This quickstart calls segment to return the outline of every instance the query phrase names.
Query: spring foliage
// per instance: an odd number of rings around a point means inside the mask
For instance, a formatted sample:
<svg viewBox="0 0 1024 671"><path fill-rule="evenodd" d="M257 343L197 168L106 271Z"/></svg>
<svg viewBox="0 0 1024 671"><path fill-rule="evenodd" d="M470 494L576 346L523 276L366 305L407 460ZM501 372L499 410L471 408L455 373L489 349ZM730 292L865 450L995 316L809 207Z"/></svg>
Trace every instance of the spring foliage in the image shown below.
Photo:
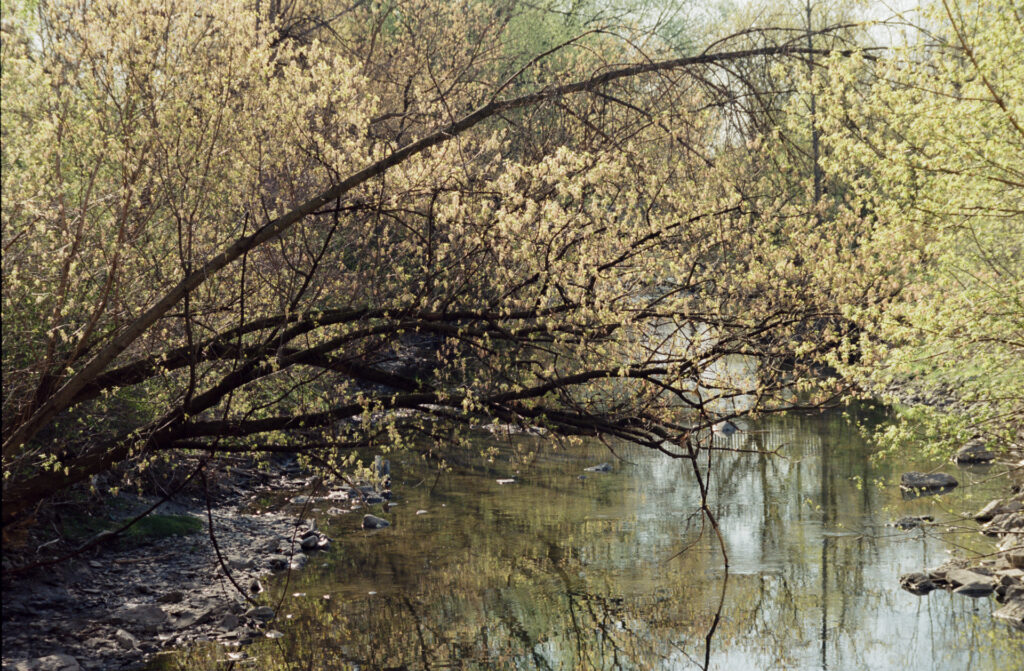
<svg viewBox="0 0 1024 671"><path fill-rule="evenodd" d="M144 464L154 456L292 451L330 471L350 468L360 453L412 444L439 451L482 422L540 425L561 436L604 435L695 458L698 433L731 414L781 411L799 397L812 407L838 392L841 383L812 374L827 355L844 364L852 357L851 318L872 320L903 285L905 275L885 266L916 229L881 210L843 206L840 186L811 198L807 171L777 156L795 155L785 132L763 133L785 109L786 93L772 88L773 63L793 71L826 54L801 34L743 32L687 57L674 53L678 34L623 14L604 21L600 12L568 30L545 13L543 50L527 57L523 26L546 6L504 2L408 0L335 6L329 1L297 3L268 15L239 0L99 2L5 3L3 11L3 224L4 524L56 493L124 463ZM904 270L946 248L937 238L902 261ZM873 188L896 188L904 173L881 171ZM856 148L839 123L834 155ZM767 101L762 122L736 124L757 111L752 100ZM836 164L835 184L863 184ZM816 39L827 44L830 28L816 26Z"/></svg>
<svg viewBox="0 0 1024 671"><path fill-rule="evenodd" d="M866 63L857 58L834 63L821 93L825 104L824 135L831 148L828 170L850 184L849 208L868 216L875 231L870 251L902 278L902 289L891 303L847 305L845 313L865 327L858 345L865 356L855 371L875 387L910 378L921 392L958 397L970 411L930 417L918 424L931 438L956 443L980 434L997 446L1024 445L1024 253L1024 67L1020 37L1024 29L1024 13L1019 3L1007 0L961 3L946 0L932 4L922 15L923 25L933 29L879 62ZM899 440L914 424L905 424L890 436Z"/></svg>

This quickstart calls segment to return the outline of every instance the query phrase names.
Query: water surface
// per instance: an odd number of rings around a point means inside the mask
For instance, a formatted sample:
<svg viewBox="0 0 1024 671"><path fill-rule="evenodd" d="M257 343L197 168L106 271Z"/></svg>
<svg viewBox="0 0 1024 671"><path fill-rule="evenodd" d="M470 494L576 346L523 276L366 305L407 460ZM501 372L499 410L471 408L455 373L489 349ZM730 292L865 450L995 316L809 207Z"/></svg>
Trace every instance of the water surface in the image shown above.
<svg viewBox="0 0 1024 671"><path fill-rule="evenodd" d="M244 649L253 668L279 669L696 669L710 656L710 669L1009 669L1024 666L1021 635L989 617L997 603L938 592L921 598L897 589L898 574L940 564L952 555L991 551L994 545L959 515L1005 492L1005 480L947 465L964 485L940 498L904 500L897 485L900 472L937 464L871 462L870 449L840 414L765 419L730 437L714 439L718 448L771 451L774 455L715 451L710 462L711 507L721 526L726 552L698 509L700 498L690 462L626 445L613 445L617 458L598 442L554 450L538 438L481 436L480 444L499 448L493 463L474 452L458 454L452 471L439 475L414 457L393 457L396 504L386 515L394 526L373 532L357 529L362 512L319 520L337 542L305 570L275 584L272 602L283 599L276 627L286 635ZM200 647L176 658L182 668L213 668L226 651ZM938 521L924 529L902 531L886 524L907 514L932 514ZM584 467L612 461L611 473L584 473Z"/></svg>

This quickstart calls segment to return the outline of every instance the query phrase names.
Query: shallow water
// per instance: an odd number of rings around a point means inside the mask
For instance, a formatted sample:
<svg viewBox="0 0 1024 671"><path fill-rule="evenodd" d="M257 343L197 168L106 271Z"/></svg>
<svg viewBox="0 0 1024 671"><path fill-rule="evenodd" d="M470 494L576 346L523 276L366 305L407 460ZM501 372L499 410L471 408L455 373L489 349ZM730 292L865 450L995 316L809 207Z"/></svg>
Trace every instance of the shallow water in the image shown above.
<svg viewBox="0 0 1024 671"><path fill-rule="evenodd" d="M899 473L936 464L870 462L870 449L840 414L763 420L714 445L732 449L778 450L774 456L716 451L710 464L711 506L721 526L727 554L697 510L699 494L689 462L625 445L614 446L618 460L599 442L556 450L534 438L480 438L500 449L492 464L475 453L463 454L453 471L439 476L413 457L392 459L397 504L386 515L394 526L375 532L357 530L362 512L319 520L337 542L306 569L274 584L272 605L283 599L275 627L285 635L243 649L250 669L481 668L536 669L698 669L708 653L711 669L1008 669L1024 667L1024 637L989 617L997 603L938 592L920 598L898 589L898 574L937 565L963 549L990 552L993 544L959 516L1005 492L1006 480L948 465L963 486L941 497L904 501L897 486ZM207 647L184 652L164 668L224 668L225 650ZM907 514L935 514L937 523L904 532L886 523ZM583 468L605 461L614 463L611 473L584 473ZM534 447L535 459L522 459ZM718 613L717 628L706 641Z"/></svg>

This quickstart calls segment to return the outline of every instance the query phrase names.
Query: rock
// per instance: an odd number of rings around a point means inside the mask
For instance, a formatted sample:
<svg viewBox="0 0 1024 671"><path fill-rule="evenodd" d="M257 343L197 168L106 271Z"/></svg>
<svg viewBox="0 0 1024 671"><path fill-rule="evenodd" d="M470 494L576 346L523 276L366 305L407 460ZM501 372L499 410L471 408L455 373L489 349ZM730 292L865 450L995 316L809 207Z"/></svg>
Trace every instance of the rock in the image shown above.
<svg viewBox="0 0 1024 671"><path fill-rule="evenodd" d="M972 439L959 449L953 459L953 461L959 464L976 464L987 463L994 460L998 455L994 450L990 450L981 439Z"/></svg>
<svg viewBox="0 0 1024 671"><path fill-rule="evenodd" d="M1024 629L1024 598L1017 598L1009 601L999 609L994 612L992 616L1006 621L1018 628Z"/></svg>
<svg viewBox="0 0 1024 671"><path fill-rule="evenodd" d="M278 552L278 547L280 542L280 538L271 538L263 543L258 547L261 552L269 553L273 554Z"/></svg>
<svg viewBox="0 0 1024 671"><path fill-rule="evenodd" d="M249 589L252 594L258 594L263 591L263 587L261 583L258 579L254 579L250 584Z"/></svg>
<svg viewBox="0 0 1024 671"><path fill-rule="evenodd" d="M367 513L362 520L362 529L379 529L390 526L390 522L386 520Z"/></svg>
<svg viewBox="0 0 1024 671"><path fill-rule="evenodd" d="M996 572L996 578L1001 585L1010 586L1011 584L1024 582L1024 570L1016 568L1010 568L1012 569L1001 570Z"/></svg>
<svg viewBox="0 0 1024 671"><path fill-rule="evenodd" d="M290 563L289 559L287 556L280 554L274 554L267 557L267 563L270 569L274 571L278 571L287 569Z"/></svg>
<svg viewBox="0 0 1024 671"><path fill-rule="evenodd" d="M308 562L308 556L298 551L291 559L289 563L289 568L292 570L299 570L305 567Z"/></svg>
<svg viewBox="0 0 1024 671"><path fill-rule="evenodd" d="M326 512L327 515L334 516L341 515L347 513L348 511L340 508L334 507L330 507Z"/></svg>
<svg viewBox="0 0 1024 671"><path fill-rule="evenodd" d="M890 525L904 530L912 529L920 526L924 522L930 522L934 521L934 517L926 515L927 516L906 516L890 523Z"/></svg>
<svg viewBox="0 0 1024 671"><path fill-rule="evenodd" d="M230 569L237 570L249 570L255 568L255 561L251 558L231 557L226 562Z"/></svg>
<svg viewBox="0 0 1024 671"><path fill-rule="evenodd" d="M275 614L274 610L267 606L260 606L251 608L245 612L245 616L248 617L265 621L268 621L274 618Z"/></svg>
<svg viewBox="0 0 1024 671"><path fill-rule="evenodd" d="M139 643L138 639L123 629L117 629L114 635L114 640L123 648L129 650L137 648Z"/></svg>
<svg viewBox="0 0 1024 671"><path fill-rule="evenodd" d="M944 493L958 486L958 481L951 475L944 473L927 474L918 472L908 472L901 475L900 488L912 496L919 496L934 493Z"/></svg>
<svg viewBox="0 0 1024 671"><path fill-rule="evenodd" d="M222 631L231 632L238 628L240 622L238 616L232 613L227 613L221 620L218 626Z"/></svg>
<svg viewBox="0 0 1024 671"><path fill-rule="evenodd" d="M15 662L11 668L4 664L4 671L11 669L14 671L81 671L81 667L75 658L65 654L56 654L39 658Z"/></svg>
<svg viewBox="0 0 1024 671"><path fill-rule="evenodd" d="M991 501L978 512L974 515L974 519L979 522L989 522L998 512L1003 503L999 498Z"/></svg>
<svg viewBox="0 0 1024 671"><path fill-rule="evenodd" d="M716 424L712 428L713 433L728 437L734 435L739 430L736 424L727 420Z"/></svg>
<svg viewBox="0 0 1024 671"><path fill-rule="evenodd" d="M972 569L950 569L946 575L946 581L955 587L980 581L986 581L994 583L994 579L990 577Z"/></svg>
<svg viewBox="0 0 1024 671"><path fill-rule="evenodd" d="M612 467L610 463L605 462L598 465L593 466L583 469L588 472L612 472Z"/></svg>
<svg viewBox="0 0 1024 671"><path fill-rule="evenodd" d="M301 550L308 552L317 549L320 539L318 535L314 532L303 538L300 544Z"/></svg>
<svg viewBox="0 0 1024 671"><path fill-rule="evenodd" d="M982 527L982 533L991 536L999 536L1013 532L1018 532L1024 529L1024 514L1017 512L1004 512L995 515L989 522Z"/></svg>
<svg viewBox="0 0 1024 671"><path fill-rule="evenodd" d="M953 593L959 594L973 598L977 598L989 596L994 591L995 587L994 581L989 580L987 581L978 581L961 585L953 590Z"/></svg>
<svg viewBox="0 0 1024 671"><path fill-rule="evenodd" d="M1011 567L1018 569L1024 569L1024 550L1015 550L1007 553L1006 557Z"/></svg>
<svg viewBox="0 0 1024 671"><path fill-rule="evenodd" d="M500 479L495 480L499 485L512 484L516 482L517 481L513 478L504 478Z"/></svg>
<svg viewBox="0 0 1024 671"><path fill-rule="evenodd" d="M915 572L900 576L899 580L901 588L915 595L925 595L937 588L937 585L933 582L928 574L921 572Z"/></svg>
<svg viewBox="0 0 1024 671"><path fill-rule="evenodd" d="M164 624L168 621L168 614L158 606L150 604L128 608L118 612L113 616L112 621L145 630L154 630Z"/></svg>
<svg viewBox="0 0 1024 671"><path fill-rule="evenodd" d="M177 630L186 629L195 625L202 624L210 620L218 610L216 606L207 605L196 610L182 609L173 613L171 625Z"/></svg>

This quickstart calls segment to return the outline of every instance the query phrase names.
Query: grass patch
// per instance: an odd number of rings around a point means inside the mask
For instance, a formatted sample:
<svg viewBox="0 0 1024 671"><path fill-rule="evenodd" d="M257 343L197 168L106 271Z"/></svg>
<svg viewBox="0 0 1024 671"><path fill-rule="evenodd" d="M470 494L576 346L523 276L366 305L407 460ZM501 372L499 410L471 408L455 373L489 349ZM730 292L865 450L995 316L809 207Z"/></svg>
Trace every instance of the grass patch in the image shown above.
<svg viewBox="0 0 1024 671"><path fill-rule="evenodd" d="M201 531L204 525L200 519L187 515L154 515L147 516L125 531L123 535L125 539L131 542L143 542L157 540L173 536L184 536Z"/></svg>
<svg viewBox="0 0 1024 671"><path fill-rule="evenodd" d="M170 537L190 535L201 531L204 527L203 520L189 515L170 515L152 514L139 521L119 535L114 542L122 547L130 547ZM102 532L114 531L120 528L128 519L115 521L91 516L65 520L63 525L64 537L75 543L84 541Z"/></svg>

